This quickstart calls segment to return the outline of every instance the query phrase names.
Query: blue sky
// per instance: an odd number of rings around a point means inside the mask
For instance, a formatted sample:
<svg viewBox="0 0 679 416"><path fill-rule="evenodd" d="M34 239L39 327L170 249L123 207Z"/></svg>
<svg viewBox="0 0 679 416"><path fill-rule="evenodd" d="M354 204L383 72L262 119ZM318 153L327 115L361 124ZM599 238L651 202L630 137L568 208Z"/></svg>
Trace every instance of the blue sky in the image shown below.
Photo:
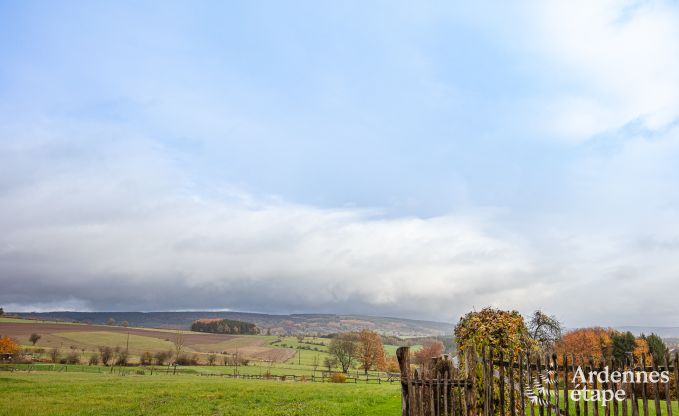
<svg viewBox="0 0 679 416"><path fill-rule="evenodd" d="M98 310L228 309L270 312L329 312L382 314L451 321L469 309L490 305L529 312L540 307L570 324L674 324L679 316L673 297L648 290L676 285L679 232L677 210L679 86L679 14L672 2L480 2L476 4L385 2L60 2L0 1L0 281L6 289L0 295L6 310L67 309ZM618 301L600 305L600 292Z"/></svg>

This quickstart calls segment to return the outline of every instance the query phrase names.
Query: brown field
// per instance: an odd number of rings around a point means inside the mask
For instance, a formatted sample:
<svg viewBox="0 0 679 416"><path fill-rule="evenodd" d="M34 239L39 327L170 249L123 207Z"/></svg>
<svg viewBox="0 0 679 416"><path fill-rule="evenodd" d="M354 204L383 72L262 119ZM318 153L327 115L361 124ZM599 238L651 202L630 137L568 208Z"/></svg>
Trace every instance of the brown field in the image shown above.
<svg viewBox="0 0 679 416"><path fill-rule="evenodd" d="M106 345L113 347L129 345L129 351L133 358L147 351L151 352L173 350L173 343L179 331L157 329L110 326L37 321L12 322L0 320L0 335L7 335L17 340L21 345L30 346L29 337L33 332L42 336L35 348L58 348L64 351L75 349L86 352L96 351L99 346ZM294 349L277 347L268 345L275 337L257 336L243 336L220 334L213 334L182 331L185 352L203 357L208 353L225 353L232 354L236 352L241 356L256 360L283 362L293 357L296 353Z"/></svg>

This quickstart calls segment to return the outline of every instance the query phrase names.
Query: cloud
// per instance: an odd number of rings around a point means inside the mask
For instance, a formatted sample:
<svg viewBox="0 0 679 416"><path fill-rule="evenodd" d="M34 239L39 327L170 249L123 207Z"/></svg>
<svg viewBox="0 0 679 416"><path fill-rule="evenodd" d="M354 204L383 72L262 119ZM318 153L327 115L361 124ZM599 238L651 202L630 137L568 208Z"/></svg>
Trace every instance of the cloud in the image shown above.
<svg viewBox="0 0 679 416"><path fill-rule="evenodd" d="M375 211L359 209L325 209L229 190L207 197L190 190L163 190L163 185L178 178L174 172L148 174L148 166L163 166L150 158L143 164L134 157L117 157L101 159L95 166L17 186L0 198L3 234L0 238L0 273L3 289L0 301L16 305L77 304L87 309L134 309L231 308L272 312L291 311L333 311L386 313L432 317L442 312L446 317L470 307L479 296L487 297L489 284L497 297L521 284L522 276L532 271L524 248L516 240L511 244L485 229L490 225L490 216L442 216L424 219L413 217L387 218Z"/></svg>

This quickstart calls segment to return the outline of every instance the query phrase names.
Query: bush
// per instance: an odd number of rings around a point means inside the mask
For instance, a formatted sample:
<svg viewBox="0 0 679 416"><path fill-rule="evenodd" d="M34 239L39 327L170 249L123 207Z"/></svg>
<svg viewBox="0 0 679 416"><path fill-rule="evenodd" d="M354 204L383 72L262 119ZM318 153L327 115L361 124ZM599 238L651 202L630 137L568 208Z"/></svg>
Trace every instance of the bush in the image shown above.
<svg viewBox="0 0 679 416"><path fill-rule="evenodd" d="M142 366L146 366L151 365L153 360L153 356L150 352L146 351L140 357L140 363Z"/></svg>
<svg viewBox="0 0 679 416"><path fill-rule="evenodd" d="M71 351L62 361L66 364L79 364L80 362L80 358L79 353L75 351Z"/></svg>
<svg viewBox="0 0 679 416"><path fill-rule="evenodd" d="M330 381L333 383L345 383L347 378L346 374L342 373L332 373L330 377Z"/></svg>
<svg viewBox="0 0 679 416"><path fill-rule="evenodd" d="M88 363L90 365L98 365L99 363L99 358L98 354L95 353L90 356Z"/></svg>
<svg viewBox="0 0 679 416"><path fill-rule="evenodd" d="M189 365L197 365L198 363L198 359L197 355L194 354L193 356L189 357L188 355L182 354L178 356L175 362L178 365L188 366Z"/></svg>
<svg viewBox="0 0 679 416"><path fill-rule="evenodd" d="M157 365L163 365L167 362L171 355L169 352L163 351L159 351L154 354L154 360Z"/></svg>
<svg viewBox="0 0 679 416"><path fill-rule="evenodd" d="M122 366L126 366L128 363L128 355L127 351L122 350L117 353L115 364L115 365Z"/></svg>

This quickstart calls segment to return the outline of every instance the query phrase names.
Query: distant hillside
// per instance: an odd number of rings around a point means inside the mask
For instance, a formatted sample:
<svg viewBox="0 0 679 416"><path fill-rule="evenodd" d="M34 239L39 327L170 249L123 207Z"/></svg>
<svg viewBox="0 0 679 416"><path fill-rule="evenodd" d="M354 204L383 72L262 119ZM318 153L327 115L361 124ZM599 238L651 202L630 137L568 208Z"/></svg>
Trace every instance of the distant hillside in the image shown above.
<svg viewBox="0 0 679 416"><path fill-rule="evenodd" d="M649 326L623 326L621 327L616 327L617 330L624 331L628 331L636 335L644 334L648 335L654 333L663 338L674 338L679 337L679 327L667 327L661 326L657 327Z"/></svg>
<svg viewBox="0 0 679 416"><path fill-rule="evenodd" d="M56 311L40 313L14 313L14 315L44 319L84 322L96 324L105 324L111 319L120 322L127 321L130 326L164 328L189 329L194 321L214 318L235 320L253 323L264 333L281 334L315 333L324 334L365 329L371 329L385 335L393 335L401 337L408 337L438 335L451 335L453 331L453 324L386 317L378 317L354 315L310 314L275 315L238 312L207 312L203 311L183 312L82 312Z"/></svg>

